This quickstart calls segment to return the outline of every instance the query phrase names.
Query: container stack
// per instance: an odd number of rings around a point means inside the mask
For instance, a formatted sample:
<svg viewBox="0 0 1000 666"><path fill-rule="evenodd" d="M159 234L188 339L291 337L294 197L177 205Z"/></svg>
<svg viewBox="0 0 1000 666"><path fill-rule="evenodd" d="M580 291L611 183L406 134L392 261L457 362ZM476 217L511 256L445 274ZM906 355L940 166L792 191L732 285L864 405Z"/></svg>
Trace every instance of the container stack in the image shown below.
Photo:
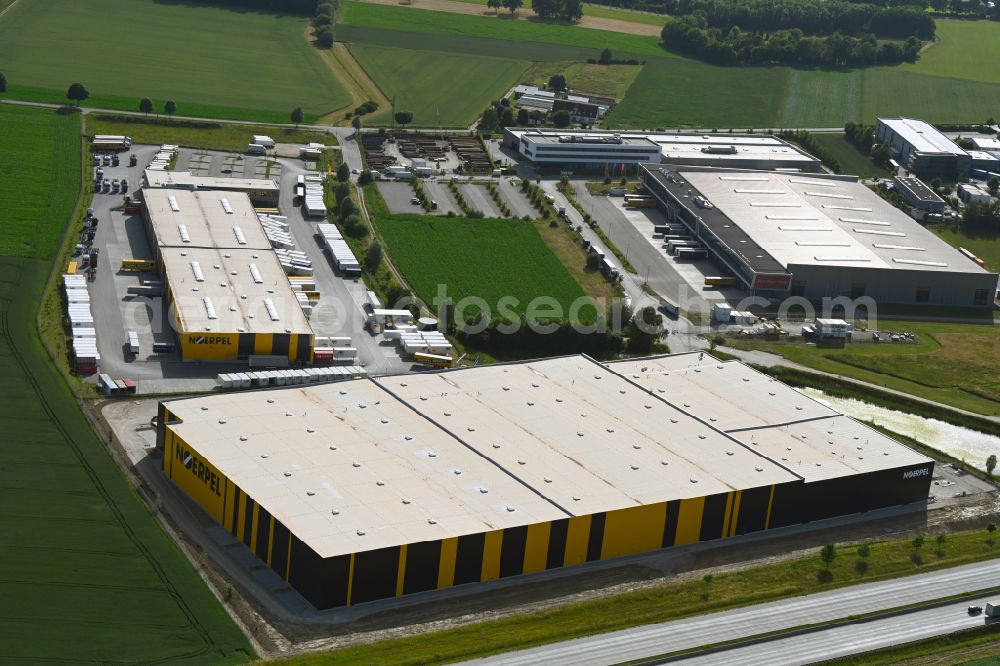
<svg viewBox="0 0 1000 666"><path fill-rule="evenodd" d="M63 285L67 306L67 313L72 333L71 343L73 355L74 370L79 373L88 374L96 372L100 357L97 349L96 330L90 306L90 296L87 287L86 278L82 275L68 275L63 275Z"/></svg>
<svg viewBox="0 0 1000 666"><path fill-rule="evenodd" d="M318 230L331 253L335 267L347 275L360 275L360 264L337 227L332 224L322 223L317 225Z"/></svg>
<svg viewBox="0 0 1000 666"><path fill-rule="evenodd" d="M311 313L315 303L320 299L320 293L316 288L316 282L312 277L306 276L289 275L288 279L293 292L299 305L307 319L311 317Z"/></svg>
<svg viewBox="0 0 1000 666"><path fill-rule="evenodd" d="M177 146L168 144L161 146L159 151L155 155L151 163L147 168L153 171L164 171L168 169L170 163L177 153Z"/></svg>
<svg viewBox="0 0 1000 666"><path fill-rule="evenodd" d="M232 390L271 386L281 386L332 382L356 379L365 376L366 372L364 367L356 365L333 367L315 367L311 368L257 371L252 372L219 374L216 380L222 390Z"/></svg>
<svg viewBox="0 0 1000 666"><path fill-rule="evenodd" d="M415 327L400 327L398 336L404 350L409 354L420 352L443 355L448 355L452 353L453 346L442 333L435 331L418 331ZM389 331L385 331L388 337Z"/></svg>

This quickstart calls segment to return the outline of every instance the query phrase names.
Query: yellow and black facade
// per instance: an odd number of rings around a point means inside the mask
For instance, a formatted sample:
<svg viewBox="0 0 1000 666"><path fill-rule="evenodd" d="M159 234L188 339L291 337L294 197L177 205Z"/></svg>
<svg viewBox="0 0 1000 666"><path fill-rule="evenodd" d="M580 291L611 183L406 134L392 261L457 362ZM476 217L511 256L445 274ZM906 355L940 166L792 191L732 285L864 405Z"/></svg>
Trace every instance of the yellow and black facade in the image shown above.
<svg viewBox="0 0 1000 666"><path fill-rule="evenodd" d="M668 499L609 510L575 514L571 508L553 500L549 519L520 523L516 519L494 529L448 533L440 538L399 541L371 549L348 547L346 538L339 552L330 553L330 541L314 549L314 537L291 528L280 520L287 508L272 498L257 498L224 474L200 449L197 441L185 441L178 433L185 419L204 414L184 401L161 404L158 435L165 474L239 541L320 610L472 583L477 583L772 529L836 516L927 500L934 462L915 454L898 465L865 473L810 480L782 472L771 476L774 482L691 496L688 479L671 479L660 494ZM497 457L496 478L476 480L494 490L513 477L543 495L551 478L534 488L523 471L531 461L519 459L512 468L503 468ZM317 409L315 394L280 390L254 393L271 401L301 398L302 408ZM325 446L340 439L324 436L323 445L303 458L352 450L353 442ZM441 430L435 451L447 458L442 440L461 437L456 429L434 423ZM383 409L399 397L386 393L374 403L368 395L368 409ZM394 509L389 499L371 507L375 514ZM195 400L217 412L212 398ZM402 386L423 381L414 377L402 377ZM428 398L431 385L419 384L424 398ZM387 433L385 455L396 437ZM423 458L425 449L403 450ZM226 413L244 408L233 405L225 408ZM399 405L408 411L422 405ZM366 422L372 415L357 411ZM205 446L215 446L209 436Z"/></svg>

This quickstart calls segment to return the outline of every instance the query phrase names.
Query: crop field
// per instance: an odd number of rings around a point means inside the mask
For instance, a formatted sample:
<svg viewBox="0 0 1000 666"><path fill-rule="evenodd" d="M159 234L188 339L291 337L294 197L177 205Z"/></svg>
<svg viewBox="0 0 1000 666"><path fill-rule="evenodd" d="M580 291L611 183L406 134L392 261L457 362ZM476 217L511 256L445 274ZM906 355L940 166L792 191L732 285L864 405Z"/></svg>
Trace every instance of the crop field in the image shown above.
<svg viewBox="0 0 1000 666"><path fill-rule="evenodd" d="M0 60L10 88L9 97L66 103L65 92L71 82L82 82L92 95L88 105L136 111L140 97L151 97L159 110L166 99L174 99L183 114L287 122L291 109L301 105L311 119L348 103L351 99L304 37L308 19L249 10L239 11L201 3L148 0L22 0L0 19Z"/></svg>
<svg viewBox="0 0 1000 666"><path fill-rule="evenodd" d="M19 256L49 260L79 196L81 173L80 140L80 115L75 113L62 115L49 111L5 105L0 107L0 127L3 135L0 140L0 208L3 212L3 234L0 238L0 256Z"/></svg>
<svg viewBox="0 0 1000 666"><path fill-rule="evenodd" d="M0 108L0 195L7 206L13 191L6 183L17 182L17 198L39 202L51 195L59 204L40 203L32 220L28 208L19 211L16 229L35 229L38 240L29 246L9 242L0 248L0 419L5 427L0 443L0 525L4 566L0 575L4 601L0 616L0 662L130 663L179 662L194 664L243 663L254 657L251 646L192 567L135 494L78 407L71 392L42 347L35 325L37 308L50 268L54 247L74 205L80 180L79 116L57 116L54 112L4 106ZM9 154L18 157L17 177L7 169ZM27 178L23 175L49 170L62 172L43 178ZM26 147L19 134L31 132L35 142ZM9 214L4 225L12 228Z"/></svg>
<svg viewBox="0 0 1000 666"><path fill-rule="evenodd" d="M864 71L864 84L862 96L862 117L871 122L878 116L911 115L932 122L982 122L995 114L1000 105L1000 84L985 83L957 78L948 78L889 68L876 68Z"/></svg>
<svg viewBox="0 0 1000 666"><path fill-rule="evenodd" d="M350 47L350 52L387 97L394 98L396 111L408 110L414 113L413 125L420 127L469 127L491 101L518 82L520 76L530 65L528 61L401 49L358 44Z"/></svg>
<svg viewBox="0 0 1000 666"><path fill-rule="evenodd" d="M483 299L494 316L499 314L498 305L502 297L512 297L518 300L508 306L512 312L523 313L529 302L538 297L551 297L564 308L564 316L575 299L584 297L584 292L542 240L532 223L520 220L451 218L414 215L387 215L379 218L378 225L393 261L406 277L420 298L432 306L440 285L445 285L448 295L457 305L462 298L473 297ZM592 306L587 306L583 318L593 314ZM469 315L480 309L474 305L465 311Z"/></svg>
<svg viewBox="0 0 1000 666"><path fill-rule="evenodd" d="M388 30L430 33L437 35L457 35L467 37L570 46L589 49L596 52L608 47L620 58L632 53L639 57L673 57L660 47L656 37L640 36L562 25L509 19L502 17L486 17L346 1L340 23L346 26L356 26ZM516 49L505 55L534 60ZM338 39L350 40L338 32Z"/></svg>
<svg viewBox="0 0 1000 666"><path fill-rule="evenodd" d="M600 95L607 95L621 99L635 80L643 67L635 65L604 65L580 63L575 63L566 72L567 82L571 88Z"/></svg>

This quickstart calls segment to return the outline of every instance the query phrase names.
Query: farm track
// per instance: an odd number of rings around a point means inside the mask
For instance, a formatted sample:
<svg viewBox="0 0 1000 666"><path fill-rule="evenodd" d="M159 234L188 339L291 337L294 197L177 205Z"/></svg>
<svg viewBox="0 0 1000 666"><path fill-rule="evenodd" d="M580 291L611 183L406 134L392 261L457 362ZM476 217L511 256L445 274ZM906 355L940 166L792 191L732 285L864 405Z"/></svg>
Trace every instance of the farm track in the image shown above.
<svg viewBox="0 0 1000 666"><path fill-rule="evenodd" d="M543 23L550 23L588 28L634 35L659 37L663 26L653 25L608 18L585 16L578 22L571 24L566 24L562 22L542 20L524 13L512 18L502 14L499 17L482 5L472 3L449 0L419 0L419 4L405 5L396 0L361 0L368 3L384 5L408 7L419 10L428 10L488 17L492 17L498 20L525 20Z"/></svg>
<svg viewBox="0 0 1000 666"><path fill-rule="evenodd" d="M25 260L6 258L0 266L4 267L5 279L0 280L0 339L7 352L21 370L23 386L33 394L37 403L59 436L75 457L119 526L135 549L140 553L191 626L203 642L201 649L182 655L175 655L145 663L164 663L181 657L188 658L206 655L216 649L211 636L170 580L156 557L137 535L81 447L80 443L64 422L59 412L52 403L49 395L40 382L39 375L47 373L47 359L30 359L24 348L26 336L33 334L30 328L34 318L20 313L15 314L12 322L12 311L15 296L20 297L18 302L24 309L27 296L36 291L25 280L32 277L25 272ZM43 585L45 581L31 581L35 585ZM21 331L14 330L17 325L22 327ZM40 268L31 267L41 274Z"/></svg>
<svg viewBox="0 0 1000 666"><path fill-rule="evenodd" d="M374 116L382 114L391 106L388 99L357 61L353 57L345 44L336 41L331 49L316 49L319 56L329 68L334 76L352 98L349 104L329 112L320 117L316 123L334 125L342 121L344 114L353 110L366 101L370 100L377 103L379 110ZM305 38L312 47L314 30L310 25L305 32Z"/></svg>

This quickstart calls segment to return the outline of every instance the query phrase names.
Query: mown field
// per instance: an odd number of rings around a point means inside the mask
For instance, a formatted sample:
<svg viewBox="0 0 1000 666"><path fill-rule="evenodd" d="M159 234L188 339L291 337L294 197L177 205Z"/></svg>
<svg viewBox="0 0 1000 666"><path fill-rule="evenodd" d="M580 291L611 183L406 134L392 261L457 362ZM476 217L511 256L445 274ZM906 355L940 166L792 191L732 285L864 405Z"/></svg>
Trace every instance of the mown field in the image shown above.
<svg viewBox="0 0 1000 666"><path fill-rule="evenodd" d="M248 662L254 650L205 584L136 495L84 417L70 391L39 340L34 321L59 235L74 204L65 196L73 179L80 185L79 116L57 117L50 111L15 107L16 119L4 105L1 126L33 128L32 150L27 150L11 131L0 132L0 161L17 150L20 175L45 167L62 173L47 179L19 177L1 169L2 181L17 180L17 195L36 202L53 195L61 201L57 207L39 207L33 220L22 210L20 226L34 228L38 239L19 257L17 245L5 244L0 257L0 420L5 431L0 443L0 543L3 565L0 575L4 601L0 615L0 662L227 664ZM63 122L76 126L77 143L71 147ZM1 189L6 205L11 190Z"/></svg>
<svg viewBox="0 0 1000 666"><path fill-rule="evenodd" d="M17 256L50 260L79 194L81 174L80 139L81 130L80 115L76 113L60 114L0 104L0 209L3 221L3 234L0 238L0 256Z"/></svg>
<svg viewBox="0 0 1000 666"><path fill-rule="evenodd" d="M0 20L0 62L10 85L9 97L64 103L68 84L81 81L93 95L87 104L94 107L136 110L140 97L151 97L159 110L166 99L176 100L179 114L286 122L292 108L302 105L310 119L350 103L350 98L304 37L308 19L249 10L239 11L197 2L167 2L156 0L22 0Z"/></svg>
<svg viewBox="0 0 1000 666"><path fill-rule="evenodd" d="M468 297L483 299L491 312L498 316L498 305L503 297L514 297L518 302L508 304L511 311L523 314L530 301L539 297L551 297L564 308L564 316L575 299L584 298L584 292L543 241L532 223L520 220L451 218L414 215L386 215L378 218L378 226L387 246L387 251L421 299L432 306L441 284L456 304ZM479 311L479 305L465 311L469 315ZM594 312L588 305L585 316Z"/></svg>
<svg viewBox="0 0 1000 666"><path fill-rule="evenodd" d="M1000 24L992 21L974 21L935 19L938 41L923 52L916 63L903 65L898 69L945 77L957 77L974 81L1000 83L1000 73L996 66L1000 56Z"/></svg>
<svg viewBox="0 0 1000 666"><path fill-rule="evenodd" d="M904 331L917 334L920 345L874 344L854 344L842 349L819 349L801 344L775 343L730 340L732 345L741 348L761 349L782 355L792 361L822 371L858 379L977 413L989 415L1000 415L1000 372L996 366L997 349L1000 344L1000 328L990 325L895 321L884 320L879 323L882 330Z"/></svg>
<svg viewBox="0 0 1000 666"><path fill-rule="evenodd" d="M949 225L934 229L937 235L954 247L963 247L971 251L984 261L986 269L995 272L1000 272L1000 235L971 235L963 231L959 225Z"/></svg>
<svg viewBox="0 0 1000 666"><path fill-rule="evenodd" d="M530 63L523 60L507 59L436 52L416 52L395 48L358 44L350 47L350 52L388 98L395 98L396 111L410 111L414 112L413 125L417 127L469 127L489 103L517 82ZM390 122L387 115L384 122Z"/></svg>

